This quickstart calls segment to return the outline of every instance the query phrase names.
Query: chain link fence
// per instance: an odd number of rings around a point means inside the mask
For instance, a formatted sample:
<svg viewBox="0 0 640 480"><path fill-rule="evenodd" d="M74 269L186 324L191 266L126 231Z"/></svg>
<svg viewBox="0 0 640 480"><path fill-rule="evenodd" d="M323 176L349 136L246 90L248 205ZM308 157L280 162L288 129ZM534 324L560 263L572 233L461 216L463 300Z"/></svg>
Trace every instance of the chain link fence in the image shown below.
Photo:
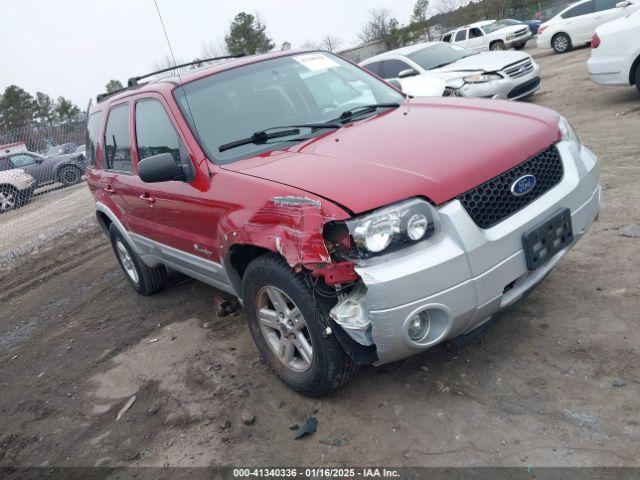
<svg viewBox="0 0 640 480"><path fill-rule="evenodd" d="M60 236L73 231L93 220L93 209L89 192L84 183L84 173L86 166L84 145L85 120L52 125L34 125L8 131L0 131L0 272L16 266L18 258L45 244L50 243Z"/></svg>

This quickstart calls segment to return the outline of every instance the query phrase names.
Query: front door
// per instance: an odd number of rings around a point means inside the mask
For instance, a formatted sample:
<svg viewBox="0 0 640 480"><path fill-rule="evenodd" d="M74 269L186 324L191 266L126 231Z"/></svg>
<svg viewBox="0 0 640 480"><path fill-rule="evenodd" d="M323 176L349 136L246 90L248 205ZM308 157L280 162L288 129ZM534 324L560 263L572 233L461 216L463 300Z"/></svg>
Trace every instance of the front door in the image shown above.
<svg viewBox="0 0 640 480"><path fill-rule="evenodd" d="M32 176L33 176L36 181L37 185L41 185L53 181L53 173L52 169L48 167L42 158L26 153L11 155L10 160L13 168L18 168L23 170Z"/></svg>
<svg viewBox="0 0 640 480"><path fill-rule="evenodd" d="M224 289L228 282L221 265L222 259L219 253L217 236L219 219L224 212L223 208L209 193L209 189L215 187L209 178L198 178L204 175L200 167L194 164L194 158L187 150L174 120L169 114L163 99L159 96L152 96L135 101L135 141L138 163L159 153L170 153L178 164L188 167L193 173L191 181L172 181L153 183L144 183L136 176L140 195L138 199L138 216L145 219L145 236L154 242L152 246L167 264L206 282Z"/></svg>

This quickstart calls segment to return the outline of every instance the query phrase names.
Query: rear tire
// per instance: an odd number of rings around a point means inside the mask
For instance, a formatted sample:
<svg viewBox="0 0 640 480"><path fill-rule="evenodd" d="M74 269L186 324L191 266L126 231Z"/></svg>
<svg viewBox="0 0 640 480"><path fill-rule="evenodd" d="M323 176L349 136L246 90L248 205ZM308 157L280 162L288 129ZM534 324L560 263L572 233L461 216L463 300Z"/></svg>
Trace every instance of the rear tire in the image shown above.
<svg viewBox="0 0 640 480"><path fill-rule="evenodd" d="M252 261L243 275L243 307L250 332L261 356L280 380L290 388L304 395L318 397L348 382L358 368L347 356L333 334L325 333L329 322L316 301L302 274L296 274L277 254L265 254Z"/></svg>
<svg viewBox="0 0 640 480"><path fill-rule="evenodd" d="M110 237L113 249L118 262L123 270L127 279L135 291L140 295L147 296L162 290L167 286L167 273L166 269L163 265L153 268L147 266L133 250L119 230L112 224L109 229Z"/></svg>
<svg viewBox="0 0 640 480"><path fill-rule="evenodd" d="M19 206L19 196L18 191L13 187L8 185L0 186L0 213L4 213L14 209Z"/></svg>
<svg viewBox="0 0 640 480"><path fill-rule="evenodd" d="M560 54L566 53L572 49L572 45L570 37L564 33L558 33L553 37L551 42L553 50L557 53Z"/></svg>
<svg viewBox="0 0 640 480"><path fill-rule="evenodd" d="M525 44L519 44L512 47L516 50L521 50L525 48Z"/></svg>
<svg viewBox="0 0 640 480"><path fill-rule="evenodd" d="M82 175L80 168L73 166L65 166L59 171L58 178L60 182L67 186L75 185L81 181Z"/></svg>
<svg viewBox="0 0 640 480"><path fill-rule="evenodd" d="M503 42L499 40L494 42L490 45L490 50L493 51L502 51L506 49L505 46L504 42Z"/></svg>

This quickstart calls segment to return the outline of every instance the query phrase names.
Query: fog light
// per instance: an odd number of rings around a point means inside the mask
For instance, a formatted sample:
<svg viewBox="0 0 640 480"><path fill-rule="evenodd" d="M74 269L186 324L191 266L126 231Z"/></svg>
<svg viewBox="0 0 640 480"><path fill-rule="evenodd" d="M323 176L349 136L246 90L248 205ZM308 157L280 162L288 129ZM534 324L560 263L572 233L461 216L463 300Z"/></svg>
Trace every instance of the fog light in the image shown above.
<svg viewBox="0 0 640 480"><path fill-rule="evenodd" d="M410 319L408 331L409 338L413 341L419 341L425 337L429 331L430 321L428 313L425 311L421 311L415 315Z"/></svg>

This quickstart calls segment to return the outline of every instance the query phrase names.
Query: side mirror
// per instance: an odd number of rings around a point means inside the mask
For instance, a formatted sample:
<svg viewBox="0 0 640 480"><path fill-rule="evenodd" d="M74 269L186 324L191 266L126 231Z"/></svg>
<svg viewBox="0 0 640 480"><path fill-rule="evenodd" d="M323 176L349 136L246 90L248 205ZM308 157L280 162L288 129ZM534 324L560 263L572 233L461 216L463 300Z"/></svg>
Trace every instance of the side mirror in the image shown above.
<svg viewBox="0 0 640 480"><path fill-rule="evenodd" d="M401 91L402 91L402 86L398 79L390 79L386 81L388 83L397 89Z"/></svg>
<svg viewBox="0 0 640 480"><path fill-rule="evenodd" d="M162 153L145 158L138 163L138 175L141 180L146 183L153 183L169 181L186 181L188 176L183 167L177 164L173 156L169 153Z"/></svg>
<svg viewBox="0 0 640 480"><path fill-rule="evenodd" d="M616 8L623 8L631 5L631 2L627 1L628 0L624 0L617 3L615 4Z"/></svg>
<svg viewBox="0 0 640 480"><path fill-rule="evenodd" d="M419 75L419 72L412 68L411 68L400 71L398 74L398 78L404 78Z"/></svg>

